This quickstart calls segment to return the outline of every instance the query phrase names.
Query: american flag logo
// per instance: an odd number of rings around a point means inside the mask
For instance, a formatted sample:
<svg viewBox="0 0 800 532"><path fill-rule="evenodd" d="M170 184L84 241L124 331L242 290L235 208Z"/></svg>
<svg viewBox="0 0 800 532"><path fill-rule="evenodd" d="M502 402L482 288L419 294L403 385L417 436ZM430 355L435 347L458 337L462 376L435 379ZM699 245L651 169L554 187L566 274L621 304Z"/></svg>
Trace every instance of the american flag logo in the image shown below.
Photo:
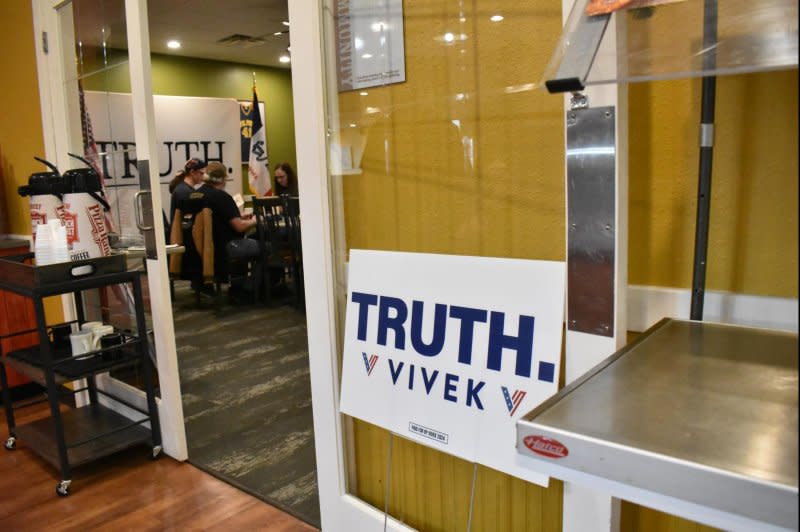
<svg viewBox="0 0 800 532"><path fill-rule="evenodd" d="M528 392L521 390L517 390L512 394L510 394L508 388L502 385L502 391L506 404L507 409L509 412L509 416L513 416L519 406Z"/></svg>
<svg viewBox="0 0 800 532"><path fill-rule="evenodd" d="M367 372L368 376L370 376L377 362L379 357L374 354L368 357L367 354L362 352L363 361Z"/></svg>

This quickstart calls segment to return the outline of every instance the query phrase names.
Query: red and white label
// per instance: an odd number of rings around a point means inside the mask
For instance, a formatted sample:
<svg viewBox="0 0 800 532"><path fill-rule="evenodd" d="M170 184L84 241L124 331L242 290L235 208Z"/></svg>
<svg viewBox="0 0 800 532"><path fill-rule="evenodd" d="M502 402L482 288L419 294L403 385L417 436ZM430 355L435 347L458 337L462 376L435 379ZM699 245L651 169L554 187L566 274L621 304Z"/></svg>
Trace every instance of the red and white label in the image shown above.
<svg viewBox="0 0 800 532"><path fill-rule="evenodd" d="M532 451L540 455L550 458L563 458L568 456L569 452L567 448L557 440L538 435L534 435L532 436L528 436L523 439L524 444Z"/></svg>

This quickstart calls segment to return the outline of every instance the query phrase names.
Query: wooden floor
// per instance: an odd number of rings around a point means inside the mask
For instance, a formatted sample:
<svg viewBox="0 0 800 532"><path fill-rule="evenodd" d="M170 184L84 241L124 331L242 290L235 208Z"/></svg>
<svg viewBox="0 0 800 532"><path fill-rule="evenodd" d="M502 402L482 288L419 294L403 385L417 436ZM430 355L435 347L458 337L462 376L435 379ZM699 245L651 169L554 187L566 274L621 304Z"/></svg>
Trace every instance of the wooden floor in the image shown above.
<svg viewBox="0 0 800 532"><path fill-rule="evenodd" d="M313 527L191 466L165 457L150 461L147 447L138 447L75 470L69 497L56 497L55 489L59 476L58 471L26 448L24 441L19 440L17 451L0 450L0 530L14 531L35 530L227 530L314 531ZM43 404L23 408L15 412L17 423L21 424L48 415L47 406ZM7 436L5 417L0 413L0 432L3 442Z"/></svg>

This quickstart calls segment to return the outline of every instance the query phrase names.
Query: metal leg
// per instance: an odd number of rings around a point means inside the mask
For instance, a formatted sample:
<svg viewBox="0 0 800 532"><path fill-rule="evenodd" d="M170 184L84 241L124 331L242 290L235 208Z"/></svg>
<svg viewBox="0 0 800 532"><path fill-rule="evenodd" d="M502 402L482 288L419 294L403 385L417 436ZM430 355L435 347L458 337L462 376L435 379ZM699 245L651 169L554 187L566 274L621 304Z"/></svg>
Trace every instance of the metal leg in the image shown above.
<svg viewBox="0 0 800 532"><path fill-rule="evenodd" d="M96 379L96 375L92 375L86 378L90 404L98 404L98 400Z"/></svg>
<svg viewBox="0 0 800 532"><path fill-rule="evenodd" d="M6 443L6 449L13 449L15 446L15 422L13 413L13 409L5 364L0 362L0 385L2 385L2 395L9 434L9 438ZM1 347L0 349L0 356L3 356Z"/></svg>
<svg viewBox="0 0 800 532"><path fill-rule="evenodd" d="M41 356L44 363L47 392L53 422L62 478L62 483L71 480L71 470L69 462L63 424L60 409L58 387L55 381L55 377L51 367L52 357L43 304L42 299L37 297L33 301L39 335ZM66 496L66 489L64 489L62 494Z"/></svg>
<svg viewBox="0 0 800 532"><path fill-rule="evenodd" d="M153 363L149 355L149 345L148 341L141 284L140 278L136 277L132 282L133 285L137 333L140 340L137 347L143 371L142 377L144 382L151 428L151 436L153 448L153 458L160 453L162 443L159 416L155 396L153 378Z"/></svg>

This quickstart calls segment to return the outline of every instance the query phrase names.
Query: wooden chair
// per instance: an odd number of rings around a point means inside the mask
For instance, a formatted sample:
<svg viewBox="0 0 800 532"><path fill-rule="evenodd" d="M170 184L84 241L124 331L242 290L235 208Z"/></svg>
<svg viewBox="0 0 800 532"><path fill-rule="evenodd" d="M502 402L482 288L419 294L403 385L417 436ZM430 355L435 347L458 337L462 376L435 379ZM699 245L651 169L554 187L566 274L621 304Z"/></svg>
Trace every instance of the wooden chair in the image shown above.
<svg viewBox="0 0 800 532"><path fill-rule="evenodd" d="M184 246L184 253L170 256L169 265L169 271L171 279L192 280L194 289L204 285L213 285L218 296L220 292L220 284L215 277L215 270L214 266L215 250L213 239L213 214L206 204L203 194L195 192L187 199L180 202L176 209L170 232L170 243Z"/></svg>

